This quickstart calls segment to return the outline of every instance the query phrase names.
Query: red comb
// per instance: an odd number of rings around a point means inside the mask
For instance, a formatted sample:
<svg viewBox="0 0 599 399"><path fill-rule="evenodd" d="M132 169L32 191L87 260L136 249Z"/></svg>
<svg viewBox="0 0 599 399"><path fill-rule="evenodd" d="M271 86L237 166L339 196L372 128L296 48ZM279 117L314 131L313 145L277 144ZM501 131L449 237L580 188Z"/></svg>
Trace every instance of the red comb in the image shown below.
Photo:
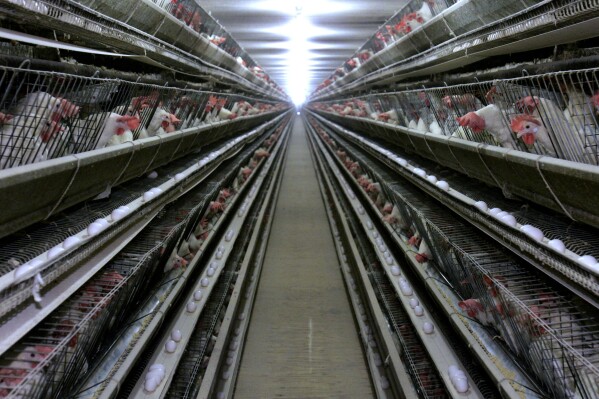
<svg viewBox="0 0 599 399"><path fill-rule="evenodd" d="M533 116L525 114L521 114L514 117L511 121L510 128L511 126L512 131L516 132L520 130L522 126L523 123L528 122L534 123L537 125L541 125L541 122Z"/></svg>

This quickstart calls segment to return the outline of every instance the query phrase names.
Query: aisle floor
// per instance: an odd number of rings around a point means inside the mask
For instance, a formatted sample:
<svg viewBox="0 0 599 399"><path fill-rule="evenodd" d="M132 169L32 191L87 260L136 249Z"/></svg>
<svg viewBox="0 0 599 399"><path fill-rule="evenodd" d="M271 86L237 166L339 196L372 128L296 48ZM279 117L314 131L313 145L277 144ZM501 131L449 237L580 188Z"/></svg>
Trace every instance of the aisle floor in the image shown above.
<svg viewBox="0 0 599 399"><path fill-rule="evenodd" d="M290 143L281 190L276 209L271 233L235 392L234 399L281 398L373 398L370 381L341 274L307 142L304 126L300 118L296 118Z"/></svg>

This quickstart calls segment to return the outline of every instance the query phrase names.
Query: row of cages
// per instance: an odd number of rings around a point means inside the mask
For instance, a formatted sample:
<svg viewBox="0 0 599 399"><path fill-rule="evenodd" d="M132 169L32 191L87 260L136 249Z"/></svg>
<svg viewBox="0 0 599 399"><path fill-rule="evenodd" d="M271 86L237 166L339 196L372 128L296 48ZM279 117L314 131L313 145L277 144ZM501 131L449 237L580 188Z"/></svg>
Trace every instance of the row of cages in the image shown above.
<svg viewBox="0 0 599 399"><path fill-rule="evenodd" d="M110 381L111 373L121 356L126 356L150 322L195 256L194 252L201 253L216 232L215 227L249 180L248 171L258 170L288 124L288 120L267 131L269 138L252 144L241 152L226 168L222 168L200 185L164 207L140 234L122 249L110 262L24 337L0 356L0 397L18 398L71 397L97 397ZM20 317L14 312L8 312L7 317ZM95 383L88 387L89 378Z"/></svg>
<svg viewBox="0 0 599 399"><path fill-rule="evenodd" d="M481 237L479 232L449 214L432 199L414 187L398 182L392 182L374 170L370 170L362 158L356 158L351 150L331 144L337 155L358 181L382 213L382 218L415 250L417 262L432 265L441 273L448 286L460 300L454 307L462 310L462 316L470 319L500 339L518 361L523 361L529 371L552 398L594 398L599 389L599 324L576 297L555 289L521 263L498 248L496 244ZM380 194L369 192L360 180L380 185ZM358 173L352 172L355 159L361 166Z"/></svg>
<svg viewBox="0 0 599 399"><path fill-rule="evenodd" d="M365 73L388 68L400 62L409 60L413 57L436 49L440 51L437 56L449 56L456 53L512 36L523 38L540 28L547 29L561 22L588 19L597 14L597 8L595 0L557 1L523 0L519 1L503 0L490 3L462 0L411 0L391 18L377 30L371 38L339 68L317 87L315 94L358 69L368 61L369 65ZM356 74L351 75L358 78Z"/></svg>
<svg viewBox="0 0 599 399"><path fill-rule="evenodd" d="M599 158L599 68L581 70L541 74L507 79L367 95L353 98L311 103L308 107L314 110L327 112L346 117L364 118L415 130L425 134L433 134L468 140L597 166Z"/></svg>
<svg viewBox="0 0 599 399"><path fill-rule="evenodd" d="M287 103L253 99L245 96L171 87L116 79L86 77L69 74L30 70L25 68L15 68L1 67L0 72L0 168L5 169L96 149L172 132L264 113L283 110L288 107Z"/></svg>
<svg viewBox="0 0 599 399"><path fill-rule="evenodd" d="M194 0L146 0L141 2L127 1L117 3L106 1L77 0L73 3L84 6L118 21L127 21L126 23L178 48L216 63L219 58L216 48L220 49L235 59L232 65L225 63L217 65L238 73L233 67L236 63L245 68L254 75L276 89L282 91L234 39L215 19ZM65 6L61 3L54 4L49 0L45 0L54 10L48 9L48 15L59 14L59 18L76 25L85 25L83 18L65 12L61 13L57 11ZM167 15L177 20L189 29L181 29L181 25L173 23L168 19ZM211 49L199 42L200 37L204 39L206 43L210 43L216 47ZM69 12L76 12L72 7Z"/></svg>

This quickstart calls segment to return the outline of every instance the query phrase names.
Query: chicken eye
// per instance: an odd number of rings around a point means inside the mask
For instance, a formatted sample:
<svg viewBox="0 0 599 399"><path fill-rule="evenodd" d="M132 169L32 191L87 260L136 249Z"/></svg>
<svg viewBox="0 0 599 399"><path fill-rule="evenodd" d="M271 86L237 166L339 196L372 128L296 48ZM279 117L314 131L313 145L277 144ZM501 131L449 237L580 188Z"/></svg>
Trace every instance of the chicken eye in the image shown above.
<svg viewBox="0 0 599 399"><path fill-rule="evenodd" d="M525 128L528 129L530 128L530 125L526 125Z"/></svg>

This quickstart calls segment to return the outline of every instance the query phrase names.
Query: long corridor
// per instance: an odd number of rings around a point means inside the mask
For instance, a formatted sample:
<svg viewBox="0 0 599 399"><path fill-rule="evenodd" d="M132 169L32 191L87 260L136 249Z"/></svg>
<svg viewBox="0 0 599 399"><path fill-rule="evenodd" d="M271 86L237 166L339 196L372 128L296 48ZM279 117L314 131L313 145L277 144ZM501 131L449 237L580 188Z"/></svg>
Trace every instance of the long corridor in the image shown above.
<svg viewBox="0 0 599 399"><path fill-rule="evenodd" d="M373 398L370 380L342 280L341 274L307 142L306 134L301 118L296 118L289 146L286 167L252 317L234 398Z"/></svg>

